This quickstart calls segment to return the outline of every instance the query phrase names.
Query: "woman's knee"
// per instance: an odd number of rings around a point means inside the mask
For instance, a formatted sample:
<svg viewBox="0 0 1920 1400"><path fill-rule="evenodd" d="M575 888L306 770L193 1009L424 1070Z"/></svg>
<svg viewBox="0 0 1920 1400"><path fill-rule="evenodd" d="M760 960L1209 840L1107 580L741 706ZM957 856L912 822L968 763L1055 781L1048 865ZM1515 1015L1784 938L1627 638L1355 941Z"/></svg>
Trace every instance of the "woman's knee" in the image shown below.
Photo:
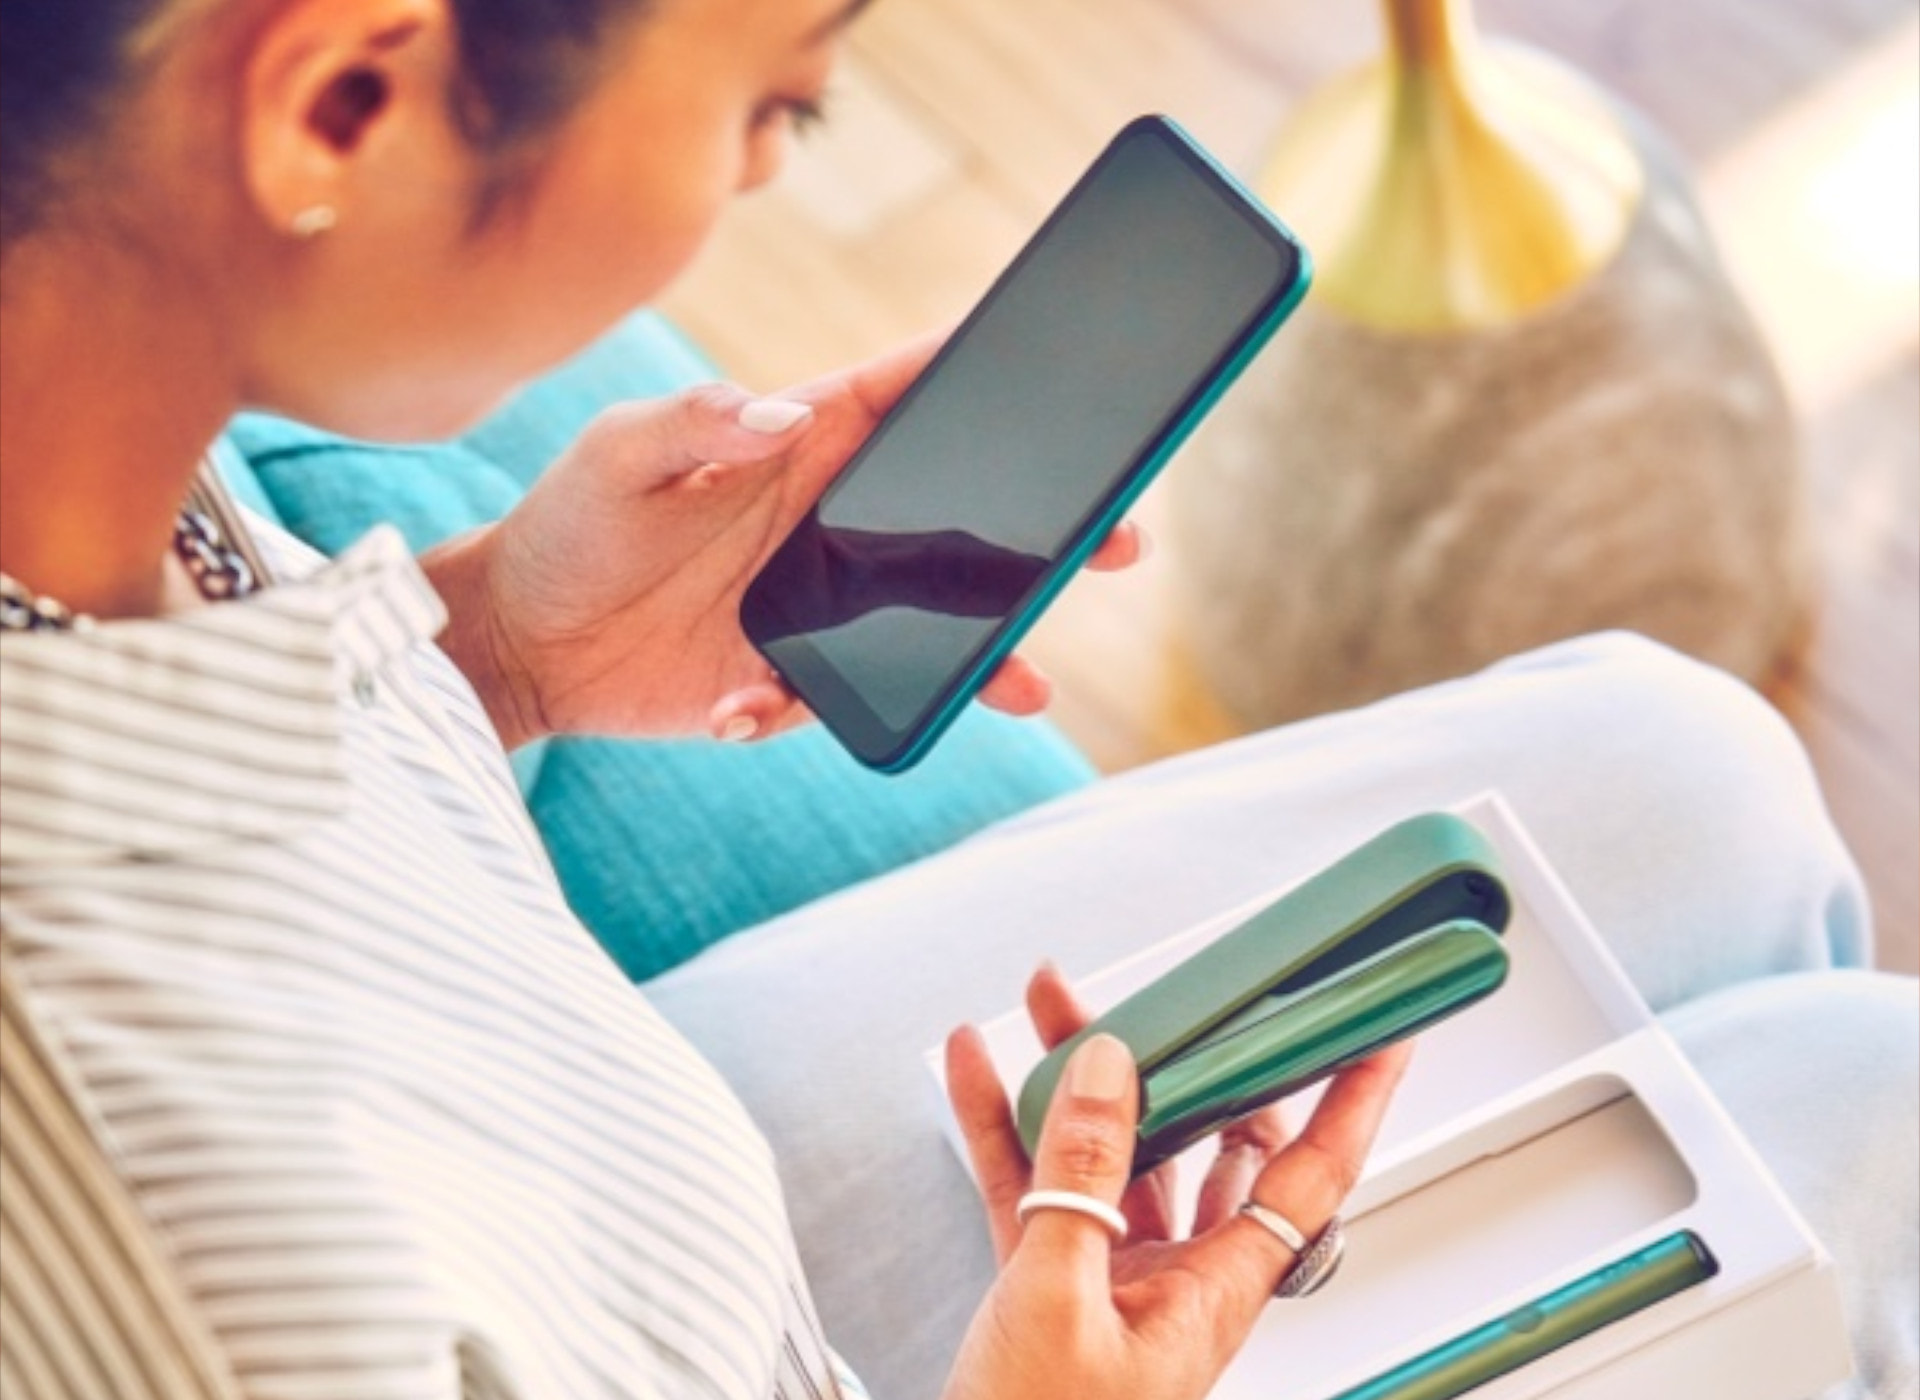
<svg viewBox="0 0 1920 1400"><path fill-rule="evenodd" d="M1583 755L1566 766L1582 790L1561 800L1561 820L1578 822L1581 804L1609 812L1614 835L1597 857L1614 863L1606 878L1616 886L1644 882L1644 892L1623 889L1622 909L1635 919L1619 937L1631 942L1634 927L1661 925L1659 901L1680 900L1697 925L1684 936L1728 951L1725 969L1709 969L1699 958L1672 961L1677 977L1642 983L1656 1003L1665 1004L1742 977L1834 964L1859 965L1869 960L1869 921L1856 867L1833 826L1806 752L1782 715L1751 688L1729 675L1634 634L1611 633L1576 639L1504 663L1489 674L1508 684L1550 687L1548 705L1561 707L1559 742L1583 748Z"/></svg>
<svg viewBox="0 0 1920 1400"><path fill-rule="evenodd" d="M1763 979L1726 990L1670 1012L1664 1022L1796 1196L1855 1196L1864 1181L1905 1183L1899 1203L1909 1224L1917 1228L1914 1183L1920 1175L1920 986L1910 979L1854 969Z"/></svg>
<svg viewBox="0 0 1920 1400"><path fill-rule="evenodd" d="M1550 678L1580 692L1579 714L1596 729L1592 737L1604 744L1604 731L1656 734L1669 762L1662 766L1672 773L1694 775L1686 786L1689 791L1723 792L1737 785L1769 793L1797 805L1819 797L1806 752L1782 714L1751 687L1727 673L1638 634L1616 631L1580 637L1518 656L1497 665L1490 674ZM1714 780L1704 788L1696 779L1704 775Z"/></svg>
<svg viewBox="0 0 1920 1400"><path fill-rule="evenodd" d="M1913 1323L1920 1310L1920 996L1913 980L1857 971L1835 971L1757 981L1701 1000L1667 1017L1667 1024L1835 1259L1853 1337L1858 1377L1838 1395L1884 1400L1911 1396L1920 1373L1920 1342Z"/></svg>

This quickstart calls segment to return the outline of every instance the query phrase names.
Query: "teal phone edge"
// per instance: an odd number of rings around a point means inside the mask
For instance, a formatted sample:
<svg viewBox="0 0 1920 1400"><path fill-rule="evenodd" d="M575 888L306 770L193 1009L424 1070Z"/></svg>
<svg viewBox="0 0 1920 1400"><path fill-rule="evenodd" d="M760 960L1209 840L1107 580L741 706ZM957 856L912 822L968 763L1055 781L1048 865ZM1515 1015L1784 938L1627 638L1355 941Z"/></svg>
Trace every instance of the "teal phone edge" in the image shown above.
<svg viewBox="0 0 1920 1400"><path fill-rule="evenodd" d="M1237 351L1199 392L1190 407L1166 429L1108 506L1096 516L1044 576L1033 597L1003 622L977 658L961 670L938 707L890 754L867 756L824 715L817 716L846 752L869 770L886 775L902 774L920 763L975 699L995 670L1004 663L1103 541L1121 521L1196 428L1300 304L1310 288L1314 270L1310 253L1300 237L1178 123L1162 114L1138 116L1119 131L1104 152L1142 128L1152 128L1172 138L1292 247L1295 255L1295 278L1265 316L1248 328ZM937 356L922 376L936 372L941 362ZM975 305L975 311L992 296L998 282Z"/></svg>

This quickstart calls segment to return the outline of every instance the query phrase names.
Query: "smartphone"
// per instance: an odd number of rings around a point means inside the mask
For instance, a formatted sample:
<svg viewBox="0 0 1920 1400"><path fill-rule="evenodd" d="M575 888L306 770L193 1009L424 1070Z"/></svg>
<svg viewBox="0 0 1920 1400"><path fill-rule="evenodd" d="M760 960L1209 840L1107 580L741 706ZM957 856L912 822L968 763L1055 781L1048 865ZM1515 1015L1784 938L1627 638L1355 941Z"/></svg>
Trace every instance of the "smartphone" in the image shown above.
<svg viewBox="0 0 1920 1400"><path fill-rule="evenodd" d="M1152 115L1132 122L1105 149L749 586L740 611L744 632L795 693L859 761L881 772L901 772L922 758L1214 402L1304 295L1311 265L1298 240L1170 120Z"/></svg>

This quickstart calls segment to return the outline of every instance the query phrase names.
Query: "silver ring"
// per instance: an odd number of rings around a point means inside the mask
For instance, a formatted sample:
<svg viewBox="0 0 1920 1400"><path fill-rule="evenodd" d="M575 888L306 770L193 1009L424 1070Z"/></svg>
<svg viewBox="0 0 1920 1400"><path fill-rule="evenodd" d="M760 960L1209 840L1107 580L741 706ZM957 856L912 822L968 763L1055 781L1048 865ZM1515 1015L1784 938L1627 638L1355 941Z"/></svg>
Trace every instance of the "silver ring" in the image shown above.
<svg viewBox="0 0 1920 1400"><path fill-rule="evenodd" d="M1279 1299L1304 1298L1319 1290L1337 1273L1345 1254L1345 1234L1339 1216L1334 1216L1310 1247L1303 1232L1282 1214L1250 1200L1240 1207L1240 1212L1268 1230L1297 1256L1292 1267L1275 1288L1273 1296Z"/></svg>
<svg viewBox="0 0 1920 1400"><path fill-rule="evenodd" d="M1311 1249L1297 1261L1294 1267L1275 1289L1274 1296L1279 1299L1304 1298L1318 1291L1337 1273L1345 1255L1345 1237L1342 1223L1336 1215L1329 1223Z"/></svg>
<svg viewBox="0 0 1920 1400"><path fill-rule="evenodd" d="M1081 1193L1059 1190L1035 1190L1022 1197L1016 1207L1016 1218L1023 1227L1034 1213L1044 1210L1061 1210L1086 1216L1105 1226L1117 1243L1125 1241L1128 1234L1128 1223L1121 1211L1105 1202Z"/></svg>
<svg viewBox="0 0 1920 1400"><path fill-rule="evenodd" d="M1309 1243L1305 1235L1288 1219L1278 1212L1249 1199L1239 1207L1239 1212L1261 1225L1274 1235L1297 1256L1304 1256L1308 1251Z"/></svg>

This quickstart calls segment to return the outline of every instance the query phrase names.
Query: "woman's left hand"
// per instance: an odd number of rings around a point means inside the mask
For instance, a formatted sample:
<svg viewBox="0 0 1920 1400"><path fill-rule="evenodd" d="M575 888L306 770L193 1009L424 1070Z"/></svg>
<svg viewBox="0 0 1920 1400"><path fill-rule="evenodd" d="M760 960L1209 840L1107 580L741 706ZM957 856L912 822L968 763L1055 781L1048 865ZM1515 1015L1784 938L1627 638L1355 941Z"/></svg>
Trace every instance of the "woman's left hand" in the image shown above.
<svg viewBox="0 0 1920 1400"><path fill-rule="evenodd" d="M929 339L850 371L760 401L726 384L702 386L665 399L616 407L598 416L504 521L441 546L423 561L454 615L445 644L478 688L508 748L550 731L659 736L700 732L736 739L772 734L803 720L804 711L742 634L738 618L741 596L757 572L929 360L938 345ZM1012 714L1043 710L1051 687L1034 666L1017 657L1002 666L980 694L983 702ZM1092 557L1090 568L1116 569L1131 565L1143 551L1139 531L1123 523Z"/></svg>
<svg viewBox="0 0 1920 1400"><path fill-rule="evenodd" d="M982 1180L997 1252L1004 1263L1018 1241L1018 1230L1010 1224L1010 1210L994 1210L994 1206L1010 1206L1027 1188L1024 1156L1003 1093L977 1032L967 1028L955 1033L948 1045L949 1082L957 1113L971 1145L996 1144L1006 1149L999 1159L1009 1164L1008 1181ZM1275 1103L1227 1126L1216 1138L1217 1153L1197 1199L1195 1218L1186 1224L1188 1233L1200 1236L1226 1222L1246 1198L1262 1167L1293 1139L1284 1104ZM1129 1224L1129 1240L1135 1245L1178 1240L1184 1231L1177 1215L1177 1163L1170 1161L1130 1182L1120 1204ZM1026 989L1026 1009L1042 1047L1051 1052L1094 1020L1059 970L1049 962L1036 971ZM1130 1258L1123 1252L1115 1267L1124 1269Z"/></svg>
<svg viewBox="0 0 1920 1400"><path fill-rule="evenodd" d="M1237 1214L1242 1202L1255 1198L1314 1237L1323 1231L1353 1187L1412 1049L1404 1043L1338 1073L1298 1133L1290 1133L1276 1105L1225 1128L1184 1237L1174 1213L1173 1163L1128 1183L1139 1110L1139 1080L1123 1044L1097 1036L1078 1050L1048 1111L1036 1155L1030 1160L984 1041L973 1028L962 1028L947 1043L948 1089L982 1195L1001 1271L962 1344L944 1400L1197 1400L1211 1391L1298 1257L1263 1226ZM1047 967L1028 986L1028 1009L1041 1041L1051 1049L1081 1030L1091 1018L1056 971ZM1044 1210L1023 1226L1018 1202L1034 1188L1084 1195L1120 1208L1128 1226L1123 1244L1110 1239L1104 1226L1077 1213Z"/></svg>

